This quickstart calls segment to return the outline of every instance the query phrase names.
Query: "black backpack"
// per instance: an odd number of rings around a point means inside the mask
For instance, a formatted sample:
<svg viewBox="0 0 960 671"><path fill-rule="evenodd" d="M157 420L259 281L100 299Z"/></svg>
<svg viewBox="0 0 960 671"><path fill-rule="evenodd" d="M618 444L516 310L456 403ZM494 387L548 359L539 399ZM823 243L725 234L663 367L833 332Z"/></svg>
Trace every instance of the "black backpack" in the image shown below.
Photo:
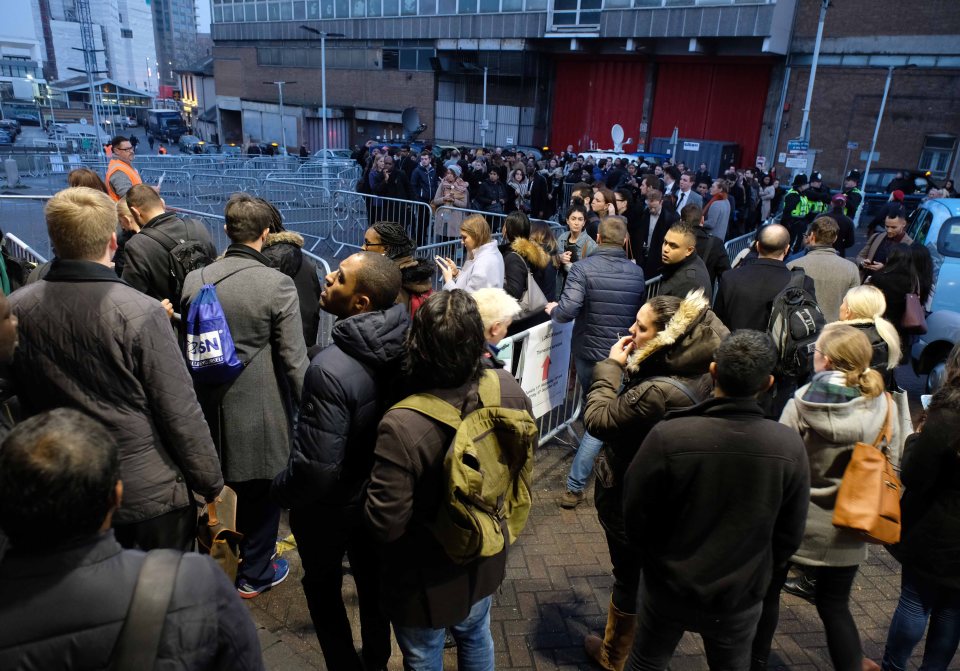
<svg viewBox="0 0 960 671"><path fill-rule="evenodd" d="M813 370L812 362L816 341L825 324L825 319L813 295L804 288L805 273L802 268L793 268L791 272L791 278L786 286L773 300L771 313L767 329L777 347L778 357L775 373L778 377L794 377L799 385Z"/></svg>
<svg viewBox="0 0 960 671"><path fill-rule="evenodd" d="M190 272L203 268L215 260L209 253L204 243L200 240L191 237L190 231L191 221L183 221L186 233L185 238L175 238L155 228L149 227L143 228L140 232L161 245L168 252L170 293L176 303L181 297L184 279Z"/></svg>

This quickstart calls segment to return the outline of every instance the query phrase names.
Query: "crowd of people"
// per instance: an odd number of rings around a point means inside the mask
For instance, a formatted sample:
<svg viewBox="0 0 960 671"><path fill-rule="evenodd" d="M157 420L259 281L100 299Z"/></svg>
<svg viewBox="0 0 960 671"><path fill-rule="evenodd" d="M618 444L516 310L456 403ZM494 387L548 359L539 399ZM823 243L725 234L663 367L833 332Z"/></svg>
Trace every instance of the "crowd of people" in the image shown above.
<svg viewBox="0 0 960 671"><path fill-rule="evenodd" d="M505 573L533 454L505 447L533 420L531 402L502 360L501 339L542 322L573 323L571 357L584 399L583 434L557 505L567 510L583 505L591 482L614 573L606 628L583 642L599 669L666 669L684 631L700 633L711 669L766 669L777 624L781 590L802 594L817 605L833 667L846 671L870 670L848 602L867 545L860 534L832 523L838 490L857 443L879 446L904 475L902 539L889 550L903 565L901 597L891 622L882 669L903 670L928 626L923 668L947 669L960 641L960 526L957 453L952 437L960 408L960 348L950 355L946 382L915 429L894 372L913 335L902 319L906 292L928 300L932 282L929 254L904 236L905 212L893 206L855 262L845 259L837 213L853 203L803 194L818 187L819 175L798 179L783 200L787 222L760 226L772 179L747 170L716 180L672 166L640 175L634 167L573 159L543 166L552 177L575 184L560 237L538 218L540 165L491 157L452 156L440 167L426 157L371 155L368 183L406 185L416 197L461 204L466 197L508 214L498 240L482 213L444 222L445 236L462 240L465 260L418 258L416 230L378 217L364 233L363 247L322 280L276 208L261 198L234 193L224 210L228 249L216 250L205 226L167 211L157 191L120 167L103 182L95 172L75 171L44 212L56 259L35 270L27 284L0 301L0 361L5 362L4 440L0 450L0 588L0 668L108 668L133 650L158 665L189 669L264 668L256 632L239 598L254 599L287 579L291 566L275 552L282 511L287 510L303 569L302 588L328 670L386 669L394 634L407 670L441 670L446 638L453 639L461 671L490 671L496 664L490 610ZM455 463L466 427L481 409L511 431L488 430L513 478L492 511L474 495L450 493L457 466L466 466L476 486L488 486L479 449ZM221 502L227 490L236 494L240 561L233 584L218 565L193 553L199 504ZM450 550L450 505L490 515L499 545L477 530L468 532L469 557ZM342 592L344 555L356 583L362 647L356 649ZM731 264L722 240L755 228L755 244ZM320 311L336 318L327 348L316 346ZM805 338L783 336L783 321L799 315L810 325ZM161 599L154 624L137 618L149 593ZM476 187L461 161L491 169ZM648 297L646 280L661 276L658 295Z"/></svg>

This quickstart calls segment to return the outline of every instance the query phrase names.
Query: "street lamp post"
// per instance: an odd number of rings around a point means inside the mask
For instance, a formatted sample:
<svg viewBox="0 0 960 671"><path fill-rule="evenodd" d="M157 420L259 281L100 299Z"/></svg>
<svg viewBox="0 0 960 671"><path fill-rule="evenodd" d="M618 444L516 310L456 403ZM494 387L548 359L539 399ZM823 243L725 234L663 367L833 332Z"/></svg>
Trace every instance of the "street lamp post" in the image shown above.
<svg viewBox="0 0 960 671"><path fill-rule="evenodd" d="M328 113L326 97L326 76L325 53L325 41L327 37L344 37L343 33L334 33L321 31L306 25L299 26L305 30L320 37L321 47L321 94L322 116L322 150L323 164L326 165L328 158Z"/></svg>
<svg viewBox="0 0 960 671"><path fill-rule="evenodd" d="M875 149L882 120L884 113L890 87L892 82L892 78L895 67L890 65L888 72L880 107L877 118L865 169L863 176L862 185L866 186L869 175ZM865 204L865 196L861 200L854 218L854 229L859 225L859 218Z"/></svg>
<svg viewBox="0 0 960 671"><path fill-rule="evenodd" d="M283 86L286 84L296 84L296 81L265 81L264 84L274 84L278 86L279 94L279 109L281 129L281 134L282 154L287 156L287 149L285 133L284 113L283 102Z"/></svg>

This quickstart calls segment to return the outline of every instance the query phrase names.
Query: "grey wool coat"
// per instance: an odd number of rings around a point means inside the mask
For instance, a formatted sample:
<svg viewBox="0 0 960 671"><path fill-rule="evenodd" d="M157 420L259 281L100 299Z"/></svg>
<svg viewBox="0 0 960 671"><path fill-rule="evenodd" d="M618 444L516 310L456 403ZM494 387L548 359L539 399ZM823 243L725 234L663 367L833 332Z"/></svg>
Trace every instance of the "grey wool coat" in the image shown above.
<svg viewBox="0 0 960 671"><path fill-rule="evenodd" d="M191 272L185 279L181 313L187 316L191 302L204 284L216 283L217 296L226 317L239 358L246 364L246 368L225 392L216 413L216 390L197 385L197 392L219 446L224 480L230 482L271 479L285 467L290 453L293 411L299 402L308 361L303 337L298 295L293 280L270 266L270 260L247 245L234 244L229 247L224 257L202 269Z"/></svg>
<svg viewBox="0 0 960 671"><path fill-rule="evenodd" d="M811 277L814 282L817 302L827 322L839 321L839 308L847 291L860 285L859 269L854 263L839 256L836 250L831 246L818 246L809 247L805 255L787 264L789 268L802 268L807 276Z"/></svg>

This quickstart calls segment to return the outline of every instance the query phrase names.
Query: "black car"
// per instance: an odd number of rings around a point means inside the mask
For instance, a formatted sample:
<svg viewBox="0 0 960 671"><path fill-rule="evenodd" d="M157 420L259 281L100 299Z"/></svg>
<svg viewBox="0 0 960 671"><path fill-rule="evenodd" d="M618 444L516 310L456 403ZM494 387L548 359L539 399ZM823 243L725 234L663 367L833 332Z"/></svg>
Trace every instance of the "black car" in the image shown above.
<svg viewBox="0 0 960 671"><path fill-rule="evenodd" d="M9 132L0 128L0 145L13 145L15 139L13 135Z"/></svg>

